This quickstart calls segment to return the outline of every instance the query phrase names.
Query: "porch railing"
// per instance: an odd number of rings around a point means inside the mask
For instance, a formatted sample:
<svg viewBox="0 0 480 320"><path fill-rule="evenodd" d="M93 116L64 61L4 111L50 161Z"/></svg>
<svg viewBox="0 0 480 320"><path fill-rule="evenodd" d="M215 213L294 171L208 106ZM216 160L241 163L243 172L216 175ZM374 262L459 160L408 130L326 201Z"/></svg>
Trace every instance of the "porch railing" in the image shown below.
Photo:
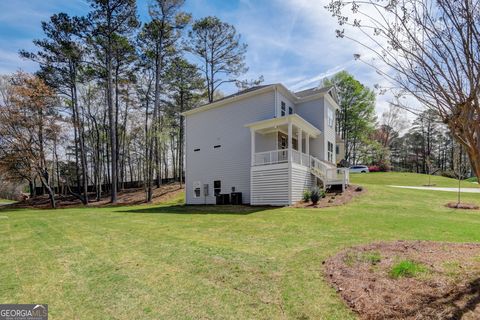
<svg viewBox="0 0 480 320"><path fill-rule="evenodd" d="M309 167L312 173L328 182L329 181L341 181L345 184L349 184L349 172L348 168L337 168L332 165L327 164L327 163L307 154L298 152L297 150L292 150L292 162ZM280 149L282 150L277 150L255 153L254 156L254 166L258 166L283 163L289 162L288 149Z"/></svg>
<svg viewBox="0 0 480 320"><path fill-rule="evenodd" d="M288 162L288 151L287 149L283 150L284 149L280 150L276 150L256 153L254 155L254 166L282 163Z"/></svg>

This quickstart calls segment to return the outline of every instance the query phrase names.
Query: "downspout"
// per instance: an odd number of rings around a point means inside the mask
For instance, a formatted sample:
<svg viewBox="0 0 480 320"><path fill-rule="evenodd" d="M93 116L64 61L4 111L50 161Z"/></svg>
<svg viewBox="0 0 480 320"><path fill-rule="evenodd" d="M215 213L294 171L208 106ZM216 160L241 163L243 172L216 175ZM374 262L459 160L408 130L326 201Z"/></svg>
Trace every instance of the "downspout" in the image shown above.
<svg viewBox="0 0 480 320"><path fill-rule="evenodd" d="M278 117L277 116L277 85L275 85L274 98L274 118Z"/></svg>

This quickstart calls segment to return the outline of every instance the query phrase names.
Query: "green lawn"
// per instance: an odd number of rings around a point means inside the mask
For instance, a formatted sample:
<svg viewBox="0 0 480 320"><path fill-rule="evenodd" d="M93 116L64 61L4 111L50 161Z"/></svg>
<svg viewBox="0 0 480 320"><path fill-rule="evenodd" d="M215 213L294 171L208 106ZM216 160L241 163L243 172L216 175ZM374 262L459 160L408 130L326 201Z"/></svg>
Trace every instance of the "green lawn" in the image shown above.
<svg viewBox="0 0 480 320"><path fill-rule="evenodd" d="M6 204L14 202L14 201L6 199L1 199L0 197L0 204Z"/></svg>
<svg viewBox="0 0 480 320"><path fill-rule="evenodd" d="M377 173L352 176L353 183L359 183L367 187L368 193L347 206L325 209L261 208L203 207L185 207L178 204L97 209L35 210L0 211L0 303L48 303L51 319L306 319L352 319L356 318L323 279L322 261L345 247L382 240L417 239L466 242L480 241L480 211L454 211L443 206L446 202L455 200L456 193L397 189L386 186L391 184L420 185L427 183L426 177L410 174ZM440 186L456 186L456 181L436 177L433 182ZM464 201L480 203L479 194L464 194Z"/></svg>

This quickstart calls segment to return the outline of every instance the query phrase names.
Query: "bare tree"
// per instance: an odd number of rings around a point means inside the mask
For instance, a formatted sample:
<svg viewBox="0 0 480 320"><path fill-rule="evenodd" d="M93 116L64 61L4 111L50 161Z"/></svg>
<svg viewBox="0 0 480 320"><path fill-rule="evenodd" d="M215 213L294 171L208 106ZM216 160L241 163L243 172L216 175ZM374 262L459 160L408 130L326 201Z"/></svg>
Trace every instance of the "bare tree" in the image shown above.
<svg viewBox="0 0 480 320"><path fill-rule="evenodd" d="M338 20L341 29L335 31L338 37L347 38L356 42L374 56L373 61L355 53L355 58L367 63L388 79L401 94L411 95L428 108L435 110L457 141L463 145L469 157L471 165L476 175L480 179L480 18L480 2L469 0L452 1L448 0L366 0L354 1L332 0L326 7ZM344 29L349 26L363 34L363 38L349 34Z"/></svg>
<svg viewBox="0 0 480 320"><path fill-rule="evenodd" d="M52 149L60 130L59 119L56 111L57 99L52 88L46 85L40 78L22 73L18 73L12 77L12 88L9 92L9 103L0 105L0 167L8 168L10 173L17 172L26 177L33 175L38 177L48 193L52 209L56 207L55 194L52 182L52 177L47 154L53 154Z"/></svg>

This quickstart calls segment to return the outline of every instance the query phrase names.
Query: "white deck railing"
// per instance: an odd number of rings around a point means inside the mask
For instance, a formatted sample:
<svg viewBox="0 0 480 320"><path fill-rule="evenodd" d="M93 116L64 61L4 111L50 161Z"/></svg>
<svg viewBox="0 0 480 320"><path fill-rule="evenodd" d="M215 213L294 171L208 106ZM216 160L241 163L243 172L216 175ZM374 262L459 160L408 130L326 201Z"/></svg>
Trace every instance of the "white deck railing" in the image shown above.
<svg viewBox="0 0 480 320"><path fill-rule="evenodd" d="M254 166L282 163L288 162L288 150L286 149L284 150L277 150L255 153L254 156Z"/></svg>
<svg viewBox="0 0 480 320"><path fill-rule="evenodd" d="M349 184L349 172L348 168L336 168L336 167L307 154L294 150L292 150L292 162L305 166L310 168L313 174L322 179L327 183L332 181L341 182L345 184ZM285 163L289 161L288 149L280 149L282 150L277 150L255 153L254 156L254 166L258 166Z"/></svg>

